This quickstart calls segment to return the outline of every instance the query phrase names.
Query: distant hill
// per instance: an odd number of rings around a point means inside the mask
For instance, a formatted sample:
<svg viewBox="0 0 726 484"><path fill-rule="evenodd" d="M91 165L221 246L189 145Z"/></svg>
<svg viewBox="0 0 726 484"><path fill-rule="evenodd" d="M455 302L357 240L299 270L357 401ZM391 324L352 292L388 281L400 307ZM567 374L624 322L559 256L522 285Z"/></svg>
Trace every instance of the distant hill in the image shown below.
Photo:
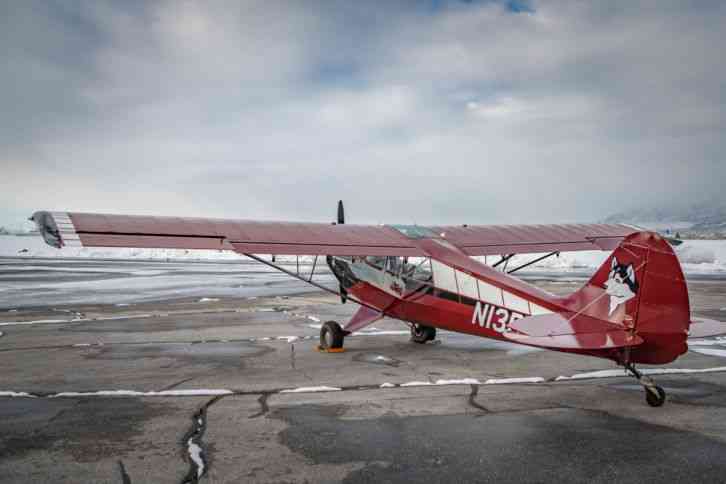
<svg viewBox="0 0 726 484"><path fill-rule="evenodd" d="M604 221L608 223L624 223L636 225L661 232L675 235L677 233L684 239L726 239L726 205L715 203L700 203L687 207L665 208L660 207L654 208L639 209L613 214Z"/></svg>

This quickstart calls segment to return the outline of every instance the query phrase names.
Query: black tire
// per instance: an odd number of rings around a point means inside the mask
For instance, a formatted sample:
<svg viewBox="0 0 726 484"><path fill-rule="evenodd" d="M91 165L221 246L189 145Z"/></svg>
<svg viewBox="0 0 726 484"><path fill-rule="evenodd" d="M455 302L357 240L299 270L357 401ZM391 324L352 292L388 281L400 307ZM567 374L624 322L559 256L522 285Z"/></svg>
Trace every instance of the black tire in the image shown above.
<svg viewBox="0 0 726 484"><path fill-rule="evenodd" d="M412 324L410 328L411 332L411 341L420 344L425 344L426 342L434 340L436 336L436 328L418 324Z"/></svg>
<svg viewBox="0 0 726 484"><path fill-rule="evenodd" d="M666 394L664 390L659 386L655 386L655 388L657 395L652 391L646 387L646 400L648 404L652 407L658 407L662 406L665 402L666 398Z"/></svg>
<svg viewBox="0 0 726 484"><path fill-rule="evenodd" d="M321 349L339 349L343 347L345 337L346 333L336 321L327 321L322 326L320 332L320 345Z"/></svg>

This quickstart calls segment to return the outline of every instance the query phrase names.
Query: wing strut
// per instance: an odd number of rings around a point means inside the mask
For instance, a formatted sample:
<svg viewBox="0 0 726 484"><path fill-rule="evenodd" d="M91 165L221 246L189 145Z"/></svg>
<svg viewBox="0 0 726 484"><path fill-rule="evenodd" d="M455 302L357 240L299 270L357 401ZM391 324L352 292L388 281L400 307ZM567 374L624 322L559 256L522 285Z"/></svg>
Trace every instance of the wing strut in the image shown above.
<svg viewBox="0 0 726 484"><path fill-rule="evenodd" d="M296 257L296 262L297 272L290 271L272 262L265 260L260 257L253 254L245 253L243 255L288 275L294 278L314 286L326 292L340 296L341 293L312 280L314 275L317 260L317 256L316 256L310 276L308 277L303 276L299 271L299 259ZM384 312L368 304L348 295L347 294L347 299L352 301L357 304L384 314Z"/></svg>
<svg viewBox="0 0 726 484"><path fill-rule="evenodd" d="M500 260L491 267L495 268L504 263L508 262L515 255L514 253L506 255L502 255ZM506 269L506 265L505 263L505 267Z"/></svg>
<svg viewBox="0 0 726 484"><path fill-rule="evenodd" d="M541 261L546 259L555 255L559 256L560 251L555 251L540 257L533 260L508 271L506 273L511 274L522 269Z"/></svg>

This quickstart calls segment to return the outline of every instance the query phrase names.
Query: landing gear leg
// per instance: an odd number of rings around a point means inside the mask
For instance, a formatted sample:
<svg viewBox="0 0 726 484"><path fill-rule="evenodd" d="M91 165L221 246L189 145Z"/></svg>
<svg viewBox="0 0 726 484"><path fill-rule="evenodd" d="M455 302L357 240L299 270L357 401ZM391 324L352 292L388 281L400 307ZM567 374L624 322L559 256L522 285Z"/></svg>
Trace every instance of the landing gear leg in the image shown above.
<svg viewBox="0 0 726 484"><path fill-rule="evenodd" d="M336 321L327 321L322 326L320 332L320 339L319 350L326 352L343 352L344 337L349 333L341 328L341 327Z"/></svg>
<svg viewBox="0 0 726 484"><path fill-rule="evenodd" d="M666 392L661 387L656 385L652 379L638 371L631 363L624 364L624 366L638 381L644 388L647 403L653 407L660 407L665 403L666 397Z"/></svg>

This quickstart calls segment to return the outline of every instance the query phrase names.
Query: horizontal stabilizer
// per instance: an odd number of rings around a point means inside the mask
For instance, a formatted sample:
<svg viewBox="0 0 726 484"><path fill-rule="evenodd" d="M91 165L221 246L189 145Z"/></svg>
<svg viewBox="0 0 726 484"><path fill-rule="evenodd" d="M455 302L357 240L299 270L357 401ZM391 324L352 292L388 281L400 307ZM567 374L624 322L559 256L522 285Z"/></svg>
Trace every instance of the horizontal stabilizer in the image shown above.
<svg viewBox="0 0 726 484"><path fill-rule="evenodd" d="M692 318L692 320L689 329L689 338L699 338L715 336L726 335L726 322L724 322L702 318Z"/></svg>
<svg viewBox="0 0 726 484"><path fill-rule="evenodd" d="M524 318L511 322L509 327L514 330L503 334L506 338L519 343L540 347L554 349L571 349L594 350L635 346L643 343L643 339L624 330L621 326L605 321L583 315L568 319L558 314L549 314Z"/></svg>

